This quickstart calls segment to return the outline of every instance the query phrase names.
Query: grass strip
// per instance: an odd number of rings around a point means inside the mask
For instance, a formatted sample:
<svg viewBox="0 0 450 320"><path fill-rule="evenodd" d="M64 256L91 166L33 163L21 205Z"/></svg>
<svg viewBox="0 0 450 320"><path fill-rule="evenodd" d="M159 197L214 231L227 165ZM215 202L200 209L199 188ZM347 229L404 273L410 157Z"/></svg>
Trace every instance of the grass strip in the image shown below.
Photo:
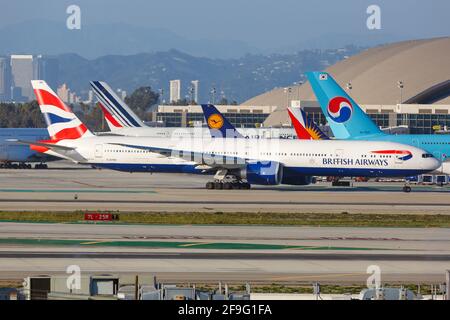
<svg viewBox="0 0 450 320"><path fill-rule="evenodd" d="M279 213L225 212L131 212L107 211L113 213L119 213L120 220L111 222L99 222L113 224L143 224L182 225L186 224L203 225L264 225L309 226L348 227L413 227L417 228L438 227L446 228L450 227L450 215L436 214L409 214L345 213ZM0 221L51 223L93 223L84 221L84 211L64 212L0 211Z"/></svg>

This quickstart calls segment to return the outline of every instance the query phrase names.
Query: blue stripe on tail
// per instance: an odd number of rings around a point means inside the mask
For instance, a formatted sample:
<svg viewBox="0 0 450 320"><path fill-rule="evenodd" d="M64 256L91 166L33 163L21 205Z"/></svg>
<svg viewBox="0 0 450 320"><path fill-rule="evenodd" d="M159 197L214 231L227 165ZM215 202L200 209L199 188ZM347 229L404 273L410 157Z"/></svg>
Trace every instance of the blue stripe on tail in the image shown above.
<svg viewBox="0 0 450 320"><path fill-rule="evenodd" d="M46 113L42 114L44 115L47 125L55 124L60 123L64 123L72 121L75 118L67 118L61 117L55 114L51 113Z"/></svg>

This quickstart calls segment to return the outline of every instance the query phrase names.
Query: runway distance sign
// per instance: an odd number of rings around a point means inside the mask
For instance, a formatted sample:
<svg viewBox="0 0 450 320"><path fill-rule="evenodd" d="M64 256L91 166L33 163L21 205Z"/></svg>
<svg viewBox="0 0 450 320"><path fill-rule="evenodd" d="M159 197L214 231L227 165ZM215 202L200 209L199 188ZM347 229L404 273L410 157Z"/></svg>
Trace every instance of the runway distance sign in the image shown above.
<svg viewBox="0 0 450 320"><path fill-rule="evenodd" d="M105 213L91 212L86 212L84 215L84 220L87 221L110 221L119 220L119 218L118 214Z"/></svg>

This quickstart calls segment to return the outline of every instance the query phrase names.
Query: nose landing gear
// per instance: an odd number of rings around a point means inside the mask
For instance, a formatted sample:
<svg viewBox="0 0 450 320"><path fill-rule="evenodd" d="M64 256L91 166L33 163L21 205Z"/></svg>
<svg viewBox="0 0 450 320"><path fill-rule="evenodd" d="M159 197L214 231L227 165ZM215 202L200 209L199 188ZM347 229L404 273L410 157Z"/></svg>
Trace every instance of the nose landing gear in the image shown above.
<svg viewBox="0 0 450 320"><path fill-rule="evenodd" d="M411 186L409 184L405 184L403 187L403 192L408 193L410 193L412 190Z"/></svg>

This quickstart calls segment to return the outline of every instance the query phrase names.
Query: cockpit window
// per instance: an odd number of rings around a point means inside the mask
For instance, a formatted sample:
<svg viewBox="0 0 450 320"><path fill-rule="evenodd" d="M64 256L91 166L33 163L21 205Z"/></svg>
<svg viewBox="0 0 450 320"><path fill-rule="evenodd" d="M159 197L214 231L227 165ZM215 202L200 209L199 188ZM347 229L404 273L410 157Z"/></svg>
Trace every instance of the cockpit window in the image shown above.
<svg viewBox="0 0 450 320"><path fill-rule="evenodd" d="M423 155L422 153L422 158L429 158L433 157L433 155L429 153L424 153Z"/></svg>

